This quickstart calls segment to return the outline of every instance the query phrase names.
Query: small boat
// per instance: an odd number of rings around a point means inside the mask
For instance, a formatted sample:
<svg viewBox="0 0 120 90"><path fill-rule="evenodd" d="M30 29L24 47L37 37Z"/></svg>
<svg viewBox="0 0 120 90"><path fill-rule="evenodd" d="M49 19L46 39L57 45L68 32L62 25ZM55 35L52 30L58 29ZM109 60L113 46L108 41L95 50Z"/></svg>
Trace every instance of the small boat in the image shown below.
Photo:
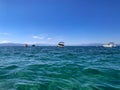
<svg viewBox="0 0 120 90"><path fill-rule="evenodd" d="M111 42L107 44L102 45L104 46L102 47L116 47L116 43L115 45L114 42Z"/></svg>
<svg viewBox="0 0 120 90"><path fill-rule="evenodd" d="M24 47L28 47L28 44L24 44Z"/></svg>
<svg viewBox="0 0 120 90"><path fill-rule="evenodd" d="M57 46L58 47L64 47L64 42L59 42Z"/></svg>
<svg viewBox="0 0 120 90"><path fill-rule="evenodd" d="M35 44L33 44L32 47L35 47Z"/></svg>

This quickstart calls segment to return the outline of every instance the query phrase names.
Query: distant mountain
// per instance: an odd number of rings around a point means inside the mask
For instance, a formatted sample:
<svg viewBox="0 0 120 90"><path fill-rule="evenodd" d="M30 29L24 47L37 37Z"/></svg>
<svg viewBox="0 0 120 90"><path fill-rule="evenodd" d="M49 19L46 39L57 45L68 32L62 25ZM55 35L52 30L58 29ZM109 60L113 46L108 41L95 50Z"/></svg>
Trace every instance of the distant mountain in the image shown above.
<svg viewBox="0 0 120 90"><path fill-rule="evenodd" d="M52 46L49 44L44 44L38 43L40 44L34 44L37 46Z"/></svg>
<svg viewBox="0 0 120 90"><path fill-rule="evenodd" d="M102 46L104 44L100 43L91 43L87 44L81 44L81 46Z"/></svg>
<svg viewBox="0 0 120 90"><path fill-rule="evenodd" d="M0 43L0 46L24 46L24 44L18 43ZM38 43L34 45L38 46L51 46L48 44L44 44L43 44ZM32 44L28 44L28 46L32 46Z"/></svg>
<svg viewBox="0 0 120 90"><path fill-rule="evenodd" d="M118 46L120 46L120 44L115 44Z"/></svg>
<svg viewBox="0 0 120 90"><path fill-rule="evenodd" d="M68 46L102 46L104 44L100 43L90 43L88 44L73 45L65 45ZM0 43L0 46L24 46L24 44L20 43ZM40 43L34 44L37 46L55 46L57 45L46 44ZM28 46L32 46L32 44L28 44ZM117 46L120 46L120 44L117 44Z"/></svg>
<svg viewBox="0 0 120 90"><path fill-rule="evenodd" d="M0 46L24 46L24 44L16 43L0 43Z"/></svg>

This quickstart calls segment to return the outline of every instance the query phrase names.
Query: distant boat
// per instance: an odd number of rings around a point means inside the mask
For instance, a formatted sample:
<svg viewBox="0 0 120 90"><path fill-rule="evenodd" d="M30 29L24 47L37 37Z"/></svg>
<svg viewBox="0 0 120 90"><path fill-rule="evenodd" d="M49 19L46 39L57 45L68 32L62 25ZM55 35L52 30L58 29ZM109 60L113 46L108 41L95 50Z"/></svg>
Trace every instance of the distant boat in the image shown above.
<svg viewBox="0 0 120 90"><path fill-rule="evenodd" d="M64 42L59 42L57 46L58 47L64 47Z"/></svg>
<svg viewBox="0 0 120 90"><path fill-rule="evenodd" d="M105 44L104 43L103 47L116 47L116 44L113 42L109 42L111 43Z"/></svg>
<svg viewBox="0 0 120 90"><path fill-rule="evenodd" d="M24 47L28 47L28 44L24 44Z"/></svg>
<svg viewBox="0 0 120 90"><path fill-rule="evenodd" d="M35 44L33 44L32 47L35 47Z"/></svg>

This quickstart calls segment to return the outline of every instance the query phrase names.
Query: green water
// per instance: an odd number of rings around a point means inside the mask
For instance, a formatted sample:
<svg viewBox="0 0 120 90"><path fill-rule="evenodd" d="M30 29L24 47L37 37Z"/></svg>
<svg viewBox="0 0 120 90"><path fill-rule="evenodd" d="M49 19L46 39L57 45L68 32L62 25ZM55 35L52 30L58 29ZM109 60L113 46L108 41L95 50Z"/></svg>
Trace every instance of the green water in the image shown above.
<svg viewBox="0 0 120 90"><path fill-rule="evenodd" d="M52 47L30 47L26 48L22 47L0 47L0 90L120 90L120 47L114 48L93 47L66 47L62 48Z"/></svg>

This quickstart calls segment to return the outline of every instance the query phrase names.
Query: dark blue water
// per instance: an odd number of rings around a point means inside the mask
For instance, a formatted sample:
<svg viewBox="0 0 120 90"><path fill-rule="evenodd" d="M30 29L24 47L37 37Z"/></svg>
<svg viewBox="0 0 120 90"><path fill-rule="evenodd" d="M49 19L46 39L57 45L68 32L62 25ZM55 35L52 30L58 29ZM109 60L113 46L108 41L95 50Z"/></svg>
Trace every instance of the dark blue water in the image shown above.
<svg viewBox="0 0 120 90"><path fill-rule="evenodd" d="M0 47L0 90L120 90L120 47L113 48L93 47L66 47L62 48L52 47L30 47L26 48L22 47Z"/></svg>

